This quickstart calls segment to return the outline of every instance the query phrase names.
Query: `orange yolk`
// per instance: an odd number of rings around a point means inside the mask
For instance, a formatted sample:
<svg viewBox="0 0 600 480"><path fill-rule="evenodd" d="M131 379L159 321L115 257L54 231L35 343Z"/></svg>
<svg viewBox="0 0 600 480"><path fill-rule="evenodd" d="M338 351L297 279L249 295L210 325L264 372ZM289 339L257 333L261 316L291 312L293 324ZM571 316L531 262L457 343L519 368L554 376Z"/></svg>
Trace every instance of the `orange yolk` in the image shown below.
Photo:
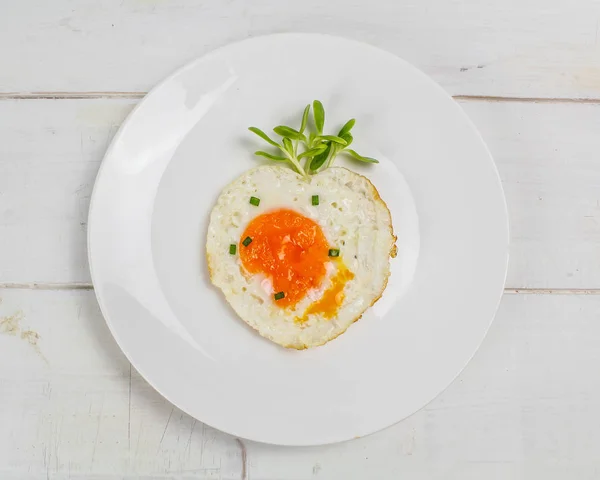
<svg viewBox="0 0 600 480"><path fill-rule="evenodd" d="M305 322L309 314L321 314L325 319L330 319L335 316L345 297L343 293L346 283L354 278L354 274L345 266L341 260L337 260L337 266L338 270L331 280L332 284L324 293L320 299L309 306L302 317L295 320L301 323Z"/></svg>
<svg viewBox="0 0 600 480"><path fill-rule="evenodd" d="M240 238L239 253L244 269L251 274L263 274L272 280L274 293L284 292L285 297L274 301L279 307L292 307L303 298L310 289L318 288L326 273L325 263L329 260L328 255L329 245L319 225L314 221L297 212L287 209L282 209L260 215L252 220ZM252 241L246 246L242 243L249 237Z"/></svg>

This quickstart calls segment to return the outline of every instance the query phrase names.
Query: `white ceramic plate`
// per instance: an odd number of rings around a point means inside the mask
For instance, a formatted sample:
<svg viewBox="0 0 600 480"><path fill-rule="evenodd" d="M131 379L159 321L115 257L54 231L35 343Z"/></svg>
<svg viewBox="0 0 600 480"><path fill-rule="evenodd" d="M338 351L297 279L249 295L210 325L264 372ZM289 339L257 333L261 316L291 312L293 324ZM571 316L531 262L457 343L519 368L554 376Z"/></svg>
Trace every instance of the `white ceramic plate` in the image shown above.
<svg viewBox="0 0 600 480"><path fill-rule="evenodd" d="M120 129L106 155L94 191L90 212L89 247L92 276L101 309L117 342L138 371L167 399L199 420L234 435L263 442L290 445L326 444L362 436L396 423L424 406L449 385L477 350L493 318L504 286L508 254L508 227L506 206L497 171L485 144L463 111L439 86L409 64L384 51L348 40L321 35L287 34L252 39L220 49L188 65L159 85L143 100ZM262 338L239 320L208 280L204 251L208 215L222 187L259 162L252 153L260 143L246 128L298 123L304 105L318 98L325 104L328 125L337 126L355 116L355 148L382 161L378 166L350 165L371 179L391 209L399 250L389 284L382 299L342 336L322 347L303 351L286 350Z"/></svg>

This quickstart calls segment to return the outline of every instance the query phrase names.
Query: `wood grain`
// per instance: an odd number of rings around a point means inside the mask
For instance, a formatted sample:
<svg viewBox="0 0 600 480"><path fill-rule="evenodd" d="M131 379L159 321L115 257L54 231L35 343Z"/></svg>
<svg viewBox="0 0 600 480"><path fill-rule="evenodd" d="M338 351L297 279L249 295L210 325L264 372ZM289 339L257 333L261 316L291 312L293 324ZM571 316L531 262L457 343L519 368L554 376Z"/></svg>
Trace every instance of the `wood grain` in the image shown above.
<svg viewBox="0 0 600 480"><path fill-rule="evenodd" d="M395 478L404 475L423 480L435 478L592 479L600 472L600 460L596 454L600 439L600 382L593 370L600 362L600 322L600 300L597 296L505 295L497 318L478 353L457 380L437 399L407 420L378 434L337 445L311 448L282 448L244 441L245 453L236 439L201 424L169 404L134 371L112 339L91 291L0 291L0 320L16 314L18 329L39 333L38 351L18 334L10 335L0 328L0 349L3 360L0 369L0 478L57 479L115 479L151 478L241 479L245 467L248 479L270 480Z"/></svg>
<svg viewBox="0 0 600 480"><path fill-rule="evenodd" d="M241 470L241 451L235 440L194 420L176 409L141 378L129 363L114 341L104 322L92 291L48 291L13 290L0 292L0 348L3 360L0 365L0 478L5 479L13 472L16 478L103 478L121 478L128 473L142 475L175 471L196 478L238 478ZM18 332L10 336L1 327L3 319L16 316ZM20 336L23 331L32 331L39 335L36 349Z"/></svg>
<svg viewBox="0 0 600 480"><path fill-rule="evenodd" d="M600 49L598 41L600 6L596 0L569 2L558 0L459 1L413 0L398 2L383 0L335 2L308 0L301 2L274 2L270 0L108 0L100 3L90 0L76 2L35 0L26 3L10 2L3 5L0 17L0 50L2 61L0 73L0 92L93 91L146 91L183 64L216 48L257 35L282 32L328 33L367 42L397 54L426 72L453 94L523 97L600 98Z"/></svg>
<svg viewBox="0 0 600 480"><path fill-rule="evenodd" d="M600 104L560 104L505 102L460 101L487 141L500 171L509 207L511 227L511 258L507 288L584 289L600 288L600 259L596 253L600 245L600 165L597 160L600 149ZM13 100L0 102L0 282L6 285L59 284L89 284L86 245L87 212L94 179L105 151L118 127L137 101L128 99L87 99L83 100L39 101Z"/></svg>

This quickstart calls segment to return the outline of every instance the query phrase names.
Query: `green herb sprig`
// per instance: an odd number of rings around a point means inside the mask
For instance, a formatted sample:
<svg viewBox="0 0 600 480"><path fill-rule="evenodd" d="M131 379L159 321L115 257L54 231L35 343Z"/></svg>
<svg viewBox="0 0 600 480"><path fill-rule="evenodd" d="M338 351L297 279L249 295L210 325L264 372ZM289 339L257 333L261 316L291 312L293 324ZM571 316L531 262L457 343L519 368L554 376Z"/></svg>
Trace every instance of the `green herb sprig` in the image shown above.
<svg viewBox="0 0 600 480"><path fill-rule="evenodd" d="M376 159L363 156L348 147L353 143L353 137L351 131L355 124L355 119L348 120L336 135L324 134L325 118L325 113L323 105L320 101L315 100L312 105L314 131L308 131L308 120L310 115L311 105L307 105L303 112L300 128L297 130L289 126L281 125L273 128L274 133L282 138L278 143L257 127L249 127L250 131L254 133L272 146L277 148L280 152L272 153L265 151L256 151L255 154L275 161L282 161L291 163L295 170L306 178L310 175L332 166L337 156L341 153L346 154L355 160L365 163L380 163Z"/></svg>

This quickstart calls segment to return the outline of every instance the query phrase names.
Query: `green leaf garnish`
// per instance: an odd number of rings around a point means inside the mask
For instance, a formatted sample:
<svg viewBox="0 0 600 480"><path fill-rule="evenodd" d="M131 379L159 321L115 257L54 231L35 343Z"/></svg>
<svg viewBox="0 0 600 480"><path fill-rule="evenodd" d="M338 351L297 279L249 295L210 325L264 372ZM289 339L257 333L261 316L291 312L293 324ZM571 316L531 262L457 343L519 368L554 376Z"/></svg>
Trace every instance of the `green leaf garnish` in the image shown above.
<svg viewBox="0 0 600 480"><path fill-rule="evenodd" d="M290 139L306 141L306 137L303 134L292 128L287 126L277 126L272 130L277 134L283 137L286 137Z"/></svg>
<svg viewBox="0 0 600 480"><path fill-rule="evenodd" d="M352 144L353 140L353 136L349 133L345 133L338 136L346 141L346 147Z"/></svg>
<svg viewBox="0 0 600 480"><path fill-rule="evenodd" d="M248 236L249 237L247 237L243 240L242 244L246 247L252 242L252 238Z"/></svg>
<svg viewBox="0 0 600 480"><path fill-rule="evenodd" d="M310 109L311 108L310 104L305 107L305 109L303 113L301 125L299 133L304 133L305 130L307 125Z"/></svg>
<svg viewBox="0 0 600 480"><path fill-rule="evenodd" d="M277 300L283 299L285 297L285 293L283 292L279 292L274 294L274 299Z"/></svg>
<svg viewBox="0 0 600 480"><path fill-rule="evenodd" d="M311 199L311 204L314 206L318 206L319 204L319 195L313 195Z"/></svg>
<svg viewBox="0 0 600 480"><path fill-rule="evenodd" d="M284 137L282 141L285 149L290 155L293 155L294 154L294 150L293 145L291 141L288 137Z"/></svg>
<svg viewBox="0 0 600 480"><path fill-rule="evenodd" d="M286 161L289 159L288 158L276 155L271 154L267 152L261 151L257 151L256 150L255 155L264 157L272 160L279 161Z"/></svg>
<svg viewBox="0 0 600 480"><path fill-rule="evenodd" d="M314 172L315 172L324 164L328 157L330 153L331 148L331 144L327 144L326 149L324 152L318 155L313 158L311 163L310 164L310 170Z"/></svg>
<svg viewBox="0 0 600 480"><path fill-rule="evenodd" d="M325 114L323 105L320 101L316 100L313 103L313 112L314 120L317 131L319 135L323 133L323 131L325 120Z"/></svg>
<svg viewBox="0 0 600 480"><path fill-rule="evenodd" d="M299 159L307 157L313 157L318 155L326 151L328 147L328 145L326 144L322 144L310 150L308 150L300 154L299 154L297 158Z"/></svg>
<svg viewBox="0 0 600 480"><path fill-rule="evenodd" d="M321 135L316 138L323 140L326 140L332 142L345 146L347 145L347 141L342 138L338 136L328 135Z"/></svg>
<svg viewBox="0 0 600 480"><path fill-rule="evenodd" d="M362 162L369 163L378 163L380 162L376 159L359 155L357 152L351 149L347 149L342 152L347 153L355 159Z"/></svg>
<svg viewBox="0 0 600 480"><path fill-rule="evenodd" d="M251 204L254 206L259 206L260 202L260 199L256 197L252 196L251 195L249 202Z"/></svg>
<svg viewBox="0 0 600 480"><path fill-rule="evenodd" d="M339 249L329 249L328 254L329 257L339 257L339 253L340 253Z"/></svg>
<svg viewBox="0 0 600 480"><path fill-rule="evenodd" d="M279 155L259 150L254 154L276 161L289 161L298 173L307 178L309 174L314 174L322 169L332 166L338 154L345 153L356 160L367 163L379 163L376 159L363 156L348 148L353 142L353 135L349 132L355 127L356 119L351 119L344 124L337 135L324 134L325 114L323 104L316 99L312 104L314 125L316 131L311 131L308 122L311 108L310 104L306 106L303 112L299 131L286 125L276 126L273 130L276 134L282 137L281 143L277 143L261 130L255 127L249 127L249 130L280 151Z"/></svg>
<svg viewBox="0 0 600 480"><path fill-rule="evenodd" d="M252 132L254 133L273 146L277 147L281 146L279 144L274 141L265 133L261 130L255 127L249 127L248 129Z"/></svg>
<svg viewBox="0 0 600 480"><path fill-rule="evenodd" d="M355 119L351 119L344 125L340 131L339 130L338 136L343 138L343 135L349 133L352 128L354 127L355 123Z"/></svg>

